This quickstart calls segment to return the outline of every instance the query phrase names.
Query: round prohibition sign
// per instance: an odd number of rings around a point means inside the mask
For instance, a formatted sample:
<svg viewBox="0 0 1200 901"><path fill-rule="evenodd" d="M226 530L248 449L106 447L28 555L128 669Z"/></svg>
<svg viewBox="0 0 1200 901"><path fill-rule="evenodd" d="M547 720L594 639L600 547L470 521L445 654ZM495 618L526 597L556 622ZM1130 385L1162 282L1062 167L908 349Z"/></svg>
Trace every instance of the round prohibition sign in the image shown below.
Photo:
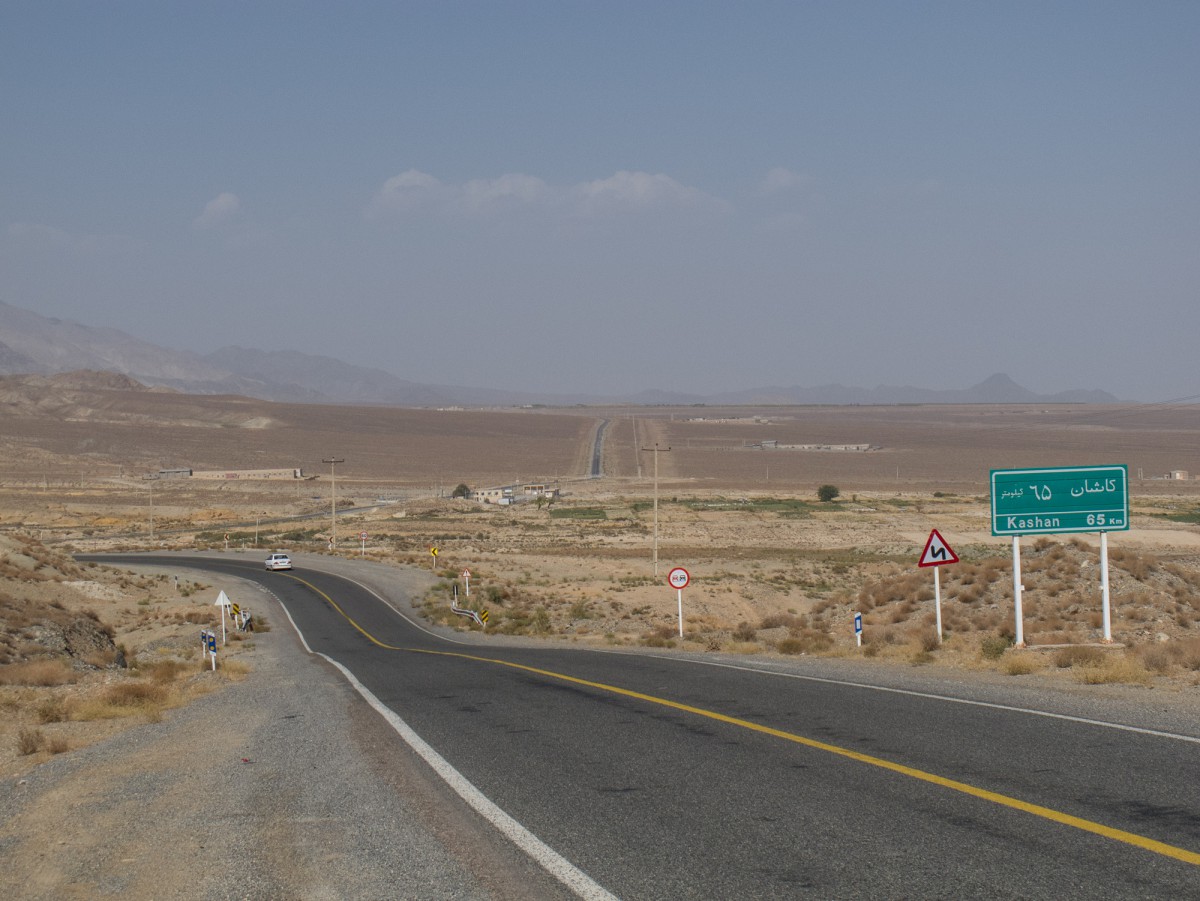
<svg viewBox="0 0 1200 901"><path fill-rule="evenodd" d="M681 590L689 585L690 579L690 575L687 570L681 567L676 567L671 570L668 575L668 583L674 588Z"/></svg>

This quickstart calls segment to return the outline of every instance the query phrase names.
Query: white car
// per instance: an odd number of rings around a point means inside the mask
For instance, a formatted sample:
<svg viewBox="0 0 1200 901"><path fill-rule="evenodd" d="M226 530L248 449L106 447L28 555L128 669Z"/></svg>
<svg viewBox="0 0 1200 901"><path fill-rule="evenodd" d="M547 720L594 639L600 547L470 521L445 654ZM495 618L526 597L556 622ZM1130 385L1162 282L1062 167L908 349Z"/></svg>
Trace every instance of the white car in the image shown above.
<svg viewBox="0 0 1200 901"><path fill-rule="evenodd" d="M285 553L273 553L265 560L265 568L268 570L291 570L293 566L289 555Z"/></svg>

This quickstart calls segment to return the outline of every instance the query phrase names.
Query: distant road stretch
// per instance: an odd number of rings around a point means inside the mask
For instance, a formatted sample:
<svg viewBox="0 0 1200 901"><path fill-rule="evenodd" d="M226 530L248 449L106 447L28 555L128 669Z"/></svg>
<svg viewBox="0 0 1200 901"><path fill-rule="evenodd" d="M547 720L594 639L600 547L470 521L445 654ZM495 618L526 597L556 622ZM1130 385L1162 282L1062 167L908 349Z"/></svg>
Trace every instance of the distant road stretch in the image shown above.
<svg viewBox="0 0 1200 901"><path fill-rule="evenodd" d="M602 461L603 455L603 445L606 430L610 424L610 420L605 419L600 424L597 430L593 450L590 477L594 479L602 477L603 473Z"/></svg>
<svg viewBox="0 0 1200 901"><path fill-rule="evenodd" d="M415 732L459 777L570 867L562 882L582 897L657 898L1023 898L1072 899L1196 898L1200 879L1200 723L1191 737L1120 730L1084 719L1056 718L768 669L772 664L548 647L515 648L482 638L444 639L405 617L353 581L303 567L289 573L264 573L257 561L121 556L107 561L211 569L268 585L313 650L338 663L381 704L388 718Z"/></svg>

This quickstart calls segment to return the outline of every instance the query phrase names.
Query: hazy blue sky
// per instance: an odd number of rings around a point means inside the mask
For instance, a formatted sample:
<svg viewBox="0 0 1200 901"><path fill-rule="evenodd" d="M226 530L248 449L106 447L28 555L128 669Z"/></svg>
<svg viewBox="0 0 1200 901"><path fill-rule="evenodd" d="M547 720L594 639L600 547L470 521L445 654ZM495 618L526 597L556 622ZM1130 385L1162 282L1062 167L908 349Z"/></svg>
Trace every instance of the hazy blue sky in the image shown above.
<svg viewBox="0 0 1200 901"><path fill-rule="evenodd" d="M651 388L703 392L776 385L967 387L1000 370L1038 392L1089 387L1148 402L1200 392L1200 2L650 2L73 2L0 0L0 300L47 315L117 328L160 344L204 352L229 344L327 354L420 381L533 390L624 392Z"/></svg>

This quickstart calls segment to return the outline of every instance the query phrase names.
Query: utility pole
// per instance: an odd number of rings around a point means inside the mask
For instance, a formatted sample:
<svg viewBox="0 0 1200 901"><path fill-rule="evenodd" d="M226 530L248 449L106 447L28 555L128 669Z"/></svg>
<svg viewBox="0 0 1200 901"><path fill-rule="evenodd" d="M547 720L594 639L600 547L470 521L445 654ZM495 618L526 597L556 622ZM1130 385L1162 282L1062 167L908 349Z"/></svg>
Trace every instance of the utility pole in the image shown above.
<svg viewBox="0 0 1200 901"><path fill-rule="evenodd" d="M659 528L658 505L658 455L660 451L665 452L672 451L670 446L663 448L656 442L652 448L642 448L643 451L654 451L654 466L653 483L654 487L653 500L653 555L654 575L658 576L658 536Z"/></svg>
<svg viewBox="0 0 1200 901"><path fill-rule="evenodd" d="M143 476L144 480L146 481L149 493L149 538L150 542L154 542L154 519L153 496L153 476Z"/></svg>
<svg viewBox="0 0 1200 901"><path fill-rule="evenodd" d="M324 458L322 462L329 464L331 469L331 522L330 545L331 549L336 547L336 485L335 466L336 464L345 462L344 458L329 457L331 458Z"/></svg>

